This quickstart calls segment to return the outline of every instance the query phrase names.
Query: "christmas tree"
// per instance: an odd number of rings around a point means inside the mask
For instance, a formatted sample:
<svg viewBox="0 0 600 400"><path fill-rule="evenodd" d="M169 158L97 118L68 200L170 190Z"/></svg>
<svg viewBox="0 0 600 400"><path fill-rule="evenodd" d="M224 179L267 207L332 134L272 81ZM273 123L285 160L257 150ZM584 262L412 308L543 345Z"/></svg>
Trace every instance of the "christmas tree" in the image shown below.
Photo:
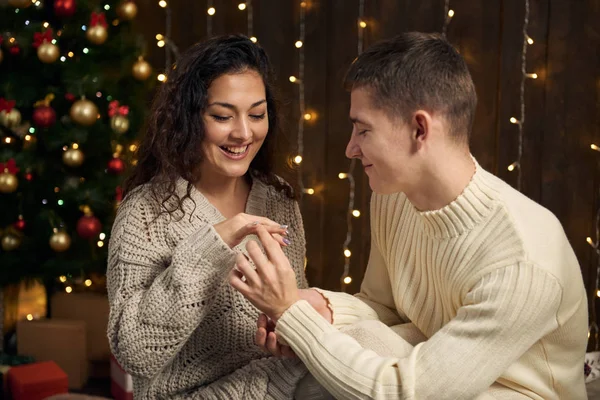
<svg viewBox="0 0 600 400"><path fill-rule="evenodd" d="M149 94L155 81L150 65L143 59L144 44L131 25L138 9L131 0L110 1L72 0L0 0L0 287L30 279L42 280L47 286L58 285L69 291L92 285L90 275L102 276L106 267L107 245L116 207L121 199L120 187L126 167L135 163L136 138L141 130Z"/></svg>

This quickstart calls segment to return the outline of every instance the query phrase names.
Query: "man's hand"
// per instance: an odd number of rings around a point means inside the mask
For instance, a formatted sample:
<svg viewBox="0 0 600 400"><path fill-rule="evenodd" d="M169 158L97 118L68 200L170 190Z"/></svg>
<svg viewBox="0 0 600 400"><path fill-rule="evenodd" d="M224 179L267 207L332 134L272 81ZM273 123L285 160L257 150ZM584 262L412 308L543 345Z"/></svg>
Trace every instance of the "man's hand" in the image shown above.
<svg viewBox="0 0 600 400"><path fill-rule="evenodd" d="M267 318L266 314L261 314L258 319L257 324L257 330L255 338L255 342L262 350L271 354L277 357L295 358L297 356L289 346L278 343L276 333L274 332L275 324Z"/></svg>
<svg viewBox="0 0 600 400"><path fill-rule="evenodd" d="M276 323L283 313L292 305L300 299L297 287L295 274L287 258L283 252L280 245L263 225L256 226L257 234L267 254L263 254L258 244L254 241L247 242L246 248L250 257L256 266L256 271L241 253L236 256L236 265L237 269L233 269L229 279L231 285L252 303L256 307ZM245 276L245 281L241 279Z"/></svg>

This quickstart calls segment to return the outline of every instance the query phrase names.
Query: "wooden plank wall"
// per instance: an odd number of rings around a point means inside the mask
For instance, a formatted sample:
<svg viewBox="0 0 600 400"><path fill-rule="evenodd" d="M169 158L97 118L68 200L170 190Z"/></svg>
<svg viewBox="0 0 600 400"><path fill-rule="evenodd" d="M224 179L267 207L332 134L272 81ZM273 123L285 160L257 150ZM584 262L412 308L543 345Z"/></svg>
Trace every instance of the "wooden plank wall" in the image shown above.
<svg viewBox="0 0 600 400"><path fill-rule="evenodd" d="M561 221L580 262L584 279L592 299L596 276L596 260L593 250L584 240L594 234L594 219L600 182L600 154L589 149L591 143L600 143L600 0L530 0L530 21L528 33L536 42L527 49L527 69L540 75L538 79L526 81L526 118L522 167L524 193L551 210ZM349 162L343 154L352 127L348 121L349 99L341 84L346 69L357 54L357 21L359 0L307 0L305 53L306 108L316 114L315 120L306 124L303 172L304 185L318 189L316 195L305 197L302 202L308 246L307 274L312 285L357 292L367 262L369 246L368 209L370 190L361 170L356 171L356 207L363 213L353 224L351 271L354 281L349 285L340 284L343 262L342 246L346 233L346 210L348 198L348 182L337 178L338 173L347 170ZM518 128L509 122L510 117L519 115L519 90L524 0L450 0L450 6L456 13L448 28L448 38L467 60L477 87L479 102L472 141L472 151L483 167L516 186L516 173L506 169L517 158ZM298 50L293 46L299 35L300 0L253 0L254 34L269 54L278 76L278 87L282 96L285 121L279 172L291 178L285 160L295 153L298 112L298 87L288 81L289 75L298 75ZM441 31L444 19L444 0L365 0L365 46L404 31ZM206 36L207 0L171 0L173 19L173 39L182 50ZM154 1L141 5L137 23L149 43L148 59L159 68L164 64L164 51L154 46L154 34L164 32L164 13ZM214 0L213 34L246 33L246 11L238 11L236 0Z"/></svg>

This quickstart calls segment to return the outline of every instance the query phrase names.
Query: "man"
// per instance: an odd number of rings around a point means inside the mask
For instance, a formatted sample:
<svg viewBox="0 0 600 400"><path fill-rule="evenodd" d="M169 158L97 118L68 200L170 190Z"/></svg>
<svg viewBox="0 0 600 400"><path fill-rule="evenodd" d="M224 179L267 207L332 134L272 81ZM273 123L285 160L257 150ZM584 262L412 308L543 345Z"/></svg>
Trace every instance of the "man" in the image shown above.
<svg viewBox="0 0 600 400"><path fill-rule="evenodd" d="M481 168L470 154L468 145L477 96L465 61L447 41L434 34L408 33L377 44L359 56L350 68L345 81L351 92L350 118L354 128L345 155L361 160L374 193L371 202L371 254L359 295L314 290L298 291L292 270L278 245L263 229L258 234L267 254L254 241L246 247L257 267L256 272L241 255L229 282L277 324L275 332L266 334L264 319L260 321L259 342L276 353L275 338L288 344L319 382L338 399L388 398L451 399L489 398L506 399L586 399L583 368L587 337L587 301L579 265L559 221L548 211ZM373 351L368 341L357 340L342 332L365 320L380 321L391 328L374 326L383 344Z"/></svg>

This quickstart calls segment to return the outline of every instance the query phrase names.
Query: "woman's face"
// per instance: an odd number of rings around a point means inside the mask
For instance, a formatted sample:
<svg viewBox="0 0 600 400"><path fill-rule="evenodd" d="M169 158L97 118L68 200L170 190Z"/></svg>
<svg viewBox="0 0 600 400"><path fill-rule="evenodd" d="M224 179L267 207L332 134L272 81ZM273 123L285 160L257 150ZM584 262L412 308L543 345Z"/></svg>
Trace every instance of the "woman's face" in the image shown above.
<svg viewBox="0 0 600 400"><path fill-rule="evenodd" d="M206 110L203 116L206 134L202 146L204 158L201 167L201 176L223 177L236 178L245 175L251 162L258 152L266 137L269 127L265 88L264 82L259 74L252 70L247 70L241 73L224 74L213 81L208 90L208 101Z"/></svg>

